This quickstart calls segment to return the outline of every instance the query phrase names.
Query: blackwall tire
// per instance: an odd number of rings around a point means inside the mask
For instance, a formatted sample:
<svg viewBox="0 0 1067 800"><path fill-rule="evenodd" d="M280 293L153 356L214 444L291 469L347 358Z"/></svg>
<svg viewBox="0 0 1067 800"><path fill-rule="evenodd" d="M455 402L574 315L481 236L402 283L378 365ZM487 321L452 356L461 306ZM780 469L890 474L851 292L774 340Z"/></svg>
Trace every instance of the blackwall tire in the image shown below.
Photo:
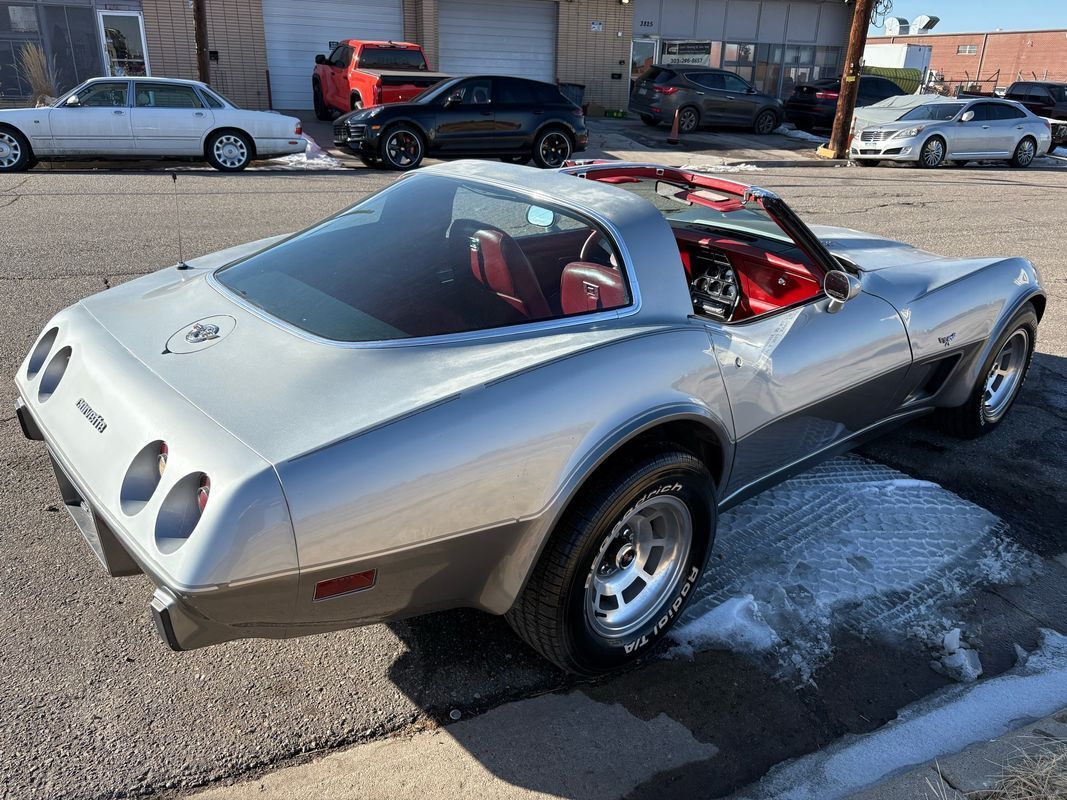
<svg viewBox="0 0 1067 800"><path fill-rule="evenodd" d="M946 148L944 140L937 136L933 136L922 145L917 163L920 167L929 169L937 167L944 163L945 159Z"/></svg>
<svg viewBox="0 0 1067 800"><path fill-rule="evenodd" d="M650 127L656 127L660 125L660 120L652 115L643 114L639 116L643 124Z"/></svg>
<svg viewBox="0 0 1067 800"><path fill-rule="evenodd" d="M521 638L562 669L581 675L596 675L622 667L651 651L678 619L697 586L713 541L716 523L713 480L704 463L685 451L671 451L645 456L584 488L560 520L515 606L507 614L508 621Z"/></svg>
<svg viewBox="0 0 1067 800"><path fill-rule="evenodd" d="M417 168L422 162L425 154L425 147L421 134L414 128L408 125L401 124L387 130L382 135L379 147L379 156L382 166L393 170L406 171Z"/></svg>
<svg viewBox="0 0 1067 800"><path fill-rule="evenodd" d="M1031 165L1037 153L1037 146L1036 142L1032 137L1026 136L1017 145L1010 162L1011 166L1017 168L1025 168Z"/></svg>
<svg viewBox="0 0 1067 800"><path fill-rule="evenodd" d="M563 166L573 152L573 143L568 133L560 128L550 128L539 133L535 140L533 154L534 163L540 168L557 169Z"/></svg>
<svg viewBox="0 0 1067 800"><path fill-rule="evenodd" d="M8 128L0 128L0 173L25 171L37 163L30 146L26 138L16 130Z"/></svg>
<svg viewBox="0 0 1067 800"><path fill-rule="evenodd" d="M208 140L205 150L208 163L218 170L226 172L235 172L243 170L252 162L254 155L253 147L250 140L245 134L232 130L225 130L212 135Z"/></svg>
<svg viewBox="0 0 1067 800"><path fill-rule="evenodd" d="M959 438L973 438L991 432L1003 421L1016 401L1025 381L1031 363L1037 334L1038 321L1034 306L1027 304L1015 317L995 343L981 369L976 382L967 401L959 407L938 410L933 421L944 432Z"/></svg>
<svg viewBox="0 0 1067 800"><path fill-rule="evenodd" d="M330 111L325 103L320 84L315 84L313 88L313 101L314 111L316 118L321 121L328 121L331 117Z"/></svg>

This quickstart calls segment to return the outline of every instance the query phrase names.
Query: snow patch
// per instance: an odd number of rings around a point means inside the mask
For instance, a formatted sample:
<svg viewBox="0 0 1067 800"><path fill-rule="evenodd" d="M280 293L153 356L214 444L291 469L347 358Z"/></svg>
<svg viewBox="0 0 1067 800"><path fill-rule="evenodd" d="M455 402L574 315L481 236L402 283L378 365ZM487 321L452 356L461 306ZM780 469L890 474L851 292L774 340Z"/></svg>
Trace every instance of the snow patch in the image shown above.
<svg viewBox="0 0 1067 800"><path fill-rule="evenodd" d="M314 141L308 134L304 133L302 137L306 142L304 152L292 154L264 161L259 168L264 169L284 170L339 169L343 168L343 162L329 154Z"/></svg>
<svg viewBox="0 0 1067 800"><path fill-rule="evenodd" d="M818 752L774 767L762 780L733 796L738 800L838 800L906 769L960 751L977 742L990 740L1018 727L1022 721L1039 719L1067 706L1067 637L1045 628L1038 648L1012 671L976 684L949 688L902 710L898 717L875 732L861 736L847 736Z"/></svg>
<svg viewBox="0 0 1067 800"><path fill-rule="evenodd" d="M824 144L828 142L828 136L820 136L804 131L797 129L791 125L781 125L772 132L795 140Z"/></svg>
<svg viewBox="0 0 1067 800"><path fill-rule="evenodd" d="M996 516L929 481L918 480L856 455L836 458L766 491L721 516L713 555L705 578L671 638L683 646L670 652L679 655L704 647L767 653L779 678L807 682L831 654L831 631L838 627L859 636L892 639L911 638L928 644L942 666L963 680L980 668L970 655L944 651L943 633L955 627L953 604L976 586L1018 582L1034 575L1037 559L1003 538L1004 524Z"/></svg>
<svg viewBox="0 0 1067 800"><path fill-rule="evenodd" d="M729 165L725 164L717 165L698 165L688 164L680 168L706 173L715 174L743 173L762 171L762 167L750 163Z"/></svg>

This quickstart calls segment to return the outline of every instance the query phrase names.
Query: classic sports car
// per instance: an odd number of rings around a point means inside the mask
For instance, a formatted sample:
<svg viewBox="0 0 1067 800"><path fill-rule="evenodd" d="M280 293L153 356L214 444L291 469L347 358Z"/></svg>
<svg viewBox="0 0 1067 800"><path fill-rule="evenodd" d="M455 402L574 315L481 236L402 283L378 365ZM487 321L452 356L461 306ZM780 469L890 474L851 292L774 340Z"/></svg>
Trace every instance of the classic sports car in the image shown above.
<svg viewBox="0 0 1067 800"><path fill-rule="evenodd" d="M649 650L678 618L710 552L718 512L803 468L902 421L935 411L949 430L968 437L996 428L1022 387L1046 299L1036 269L1024 258L944 259L904 244L841 228L808 227L770 191L686 170L620 163L586 164L551 173L515 165L468 161L421 169L303 232L233 248L114 287L64 310L48 323L17 374L19 418L28 437L45 441L67 508L98 557L113 576L145 572L157 587L150 603L160 635L176 651L247 637L294 637L464 605L503 615L529 644L564 669L589 674L609 670Z"/></svg>

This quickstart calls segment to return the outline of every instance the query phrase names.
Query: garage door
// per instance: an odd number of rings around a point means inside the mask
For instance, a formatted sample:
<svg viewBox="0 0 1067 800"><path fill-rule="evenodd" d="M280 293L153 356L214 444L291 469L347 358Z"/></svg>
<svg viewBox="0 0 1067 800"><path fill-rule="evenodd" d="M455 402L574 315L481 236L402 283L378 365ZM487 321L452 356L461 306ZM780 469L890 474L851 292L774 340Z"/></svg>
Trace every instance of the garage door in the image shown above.
<svg viewBox="0 0 1067 800"><path fill-rule="evenodd" d="M450 74L507 74L551 82L555 82L557 13L557 3L550 0L439 0L440 70Z"/></svg>
<svg viewBox="0 0 1067 800"><path fill-rule="evenodd" d="M349 38L373 40L403 40L402 0L262 0L265 37L273 107L277 109L312 109L311 81L315 54L328 54L330 42Z"/></svg>

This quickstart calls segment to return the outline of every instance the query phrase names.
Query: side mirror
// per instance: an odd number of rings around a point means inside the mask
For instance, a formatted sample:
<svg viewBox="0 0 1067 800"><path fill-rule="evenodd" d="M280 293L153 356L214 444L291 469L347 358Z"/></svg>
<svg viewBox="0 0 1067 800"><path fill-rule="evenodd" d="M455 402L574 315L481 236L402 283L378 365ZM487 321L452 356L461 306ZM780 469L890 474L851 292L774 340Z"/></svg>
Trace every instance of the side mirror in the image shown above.
<svg viewBox="0 0 1067 800"><path fill-rule="evenodd" d="M446 107L451 107L457 105L461 103L463 98L462 93L457 92L451 95L446 99L445 104Z"/></svg>
<svg viewBox="0 0 1067 800"><path fill-rule="evenodd" d="M69 108L78 107L82 105L80 100L77 95L72 95L64 101L64 106Z"/></svg>
<svg viewBox="0 0 1067 800"><path fill-rule="evenodd" d="M827 310L831 313L838 311L845 303L858 295L862 289L862 285L858 278L841 270L833 270L825 274L823 285L824 294L831 300Z"/></svg>
<svg viewBox="0 0 1067 800"><path fill-rule="evenodd" d="M749 86L747 90L746 94L756 94L757 90L753 87Z"/></svg>
<svg viewBox="0 0 1067 800"><path fill-rule="evenodd" d="M963 114L960 119L960 122L964 123L969 122L974 118L974 111L969 110Z"/></svg>
<svg viewBox="0 0 1067 800"><path fill-rule="evenodd" d="M324 65L327 63L327 59L326 55L322 54L317 54L315 57L315 63L318 65Z"/></svg>
<svg viewBox="0 0 1067 800"><path fill-rule="evenodd" d="M555 213L548 209L534 205L530 205L527 214L527 222L534 226L546 228L552 226L555 221Z"/></svg>

